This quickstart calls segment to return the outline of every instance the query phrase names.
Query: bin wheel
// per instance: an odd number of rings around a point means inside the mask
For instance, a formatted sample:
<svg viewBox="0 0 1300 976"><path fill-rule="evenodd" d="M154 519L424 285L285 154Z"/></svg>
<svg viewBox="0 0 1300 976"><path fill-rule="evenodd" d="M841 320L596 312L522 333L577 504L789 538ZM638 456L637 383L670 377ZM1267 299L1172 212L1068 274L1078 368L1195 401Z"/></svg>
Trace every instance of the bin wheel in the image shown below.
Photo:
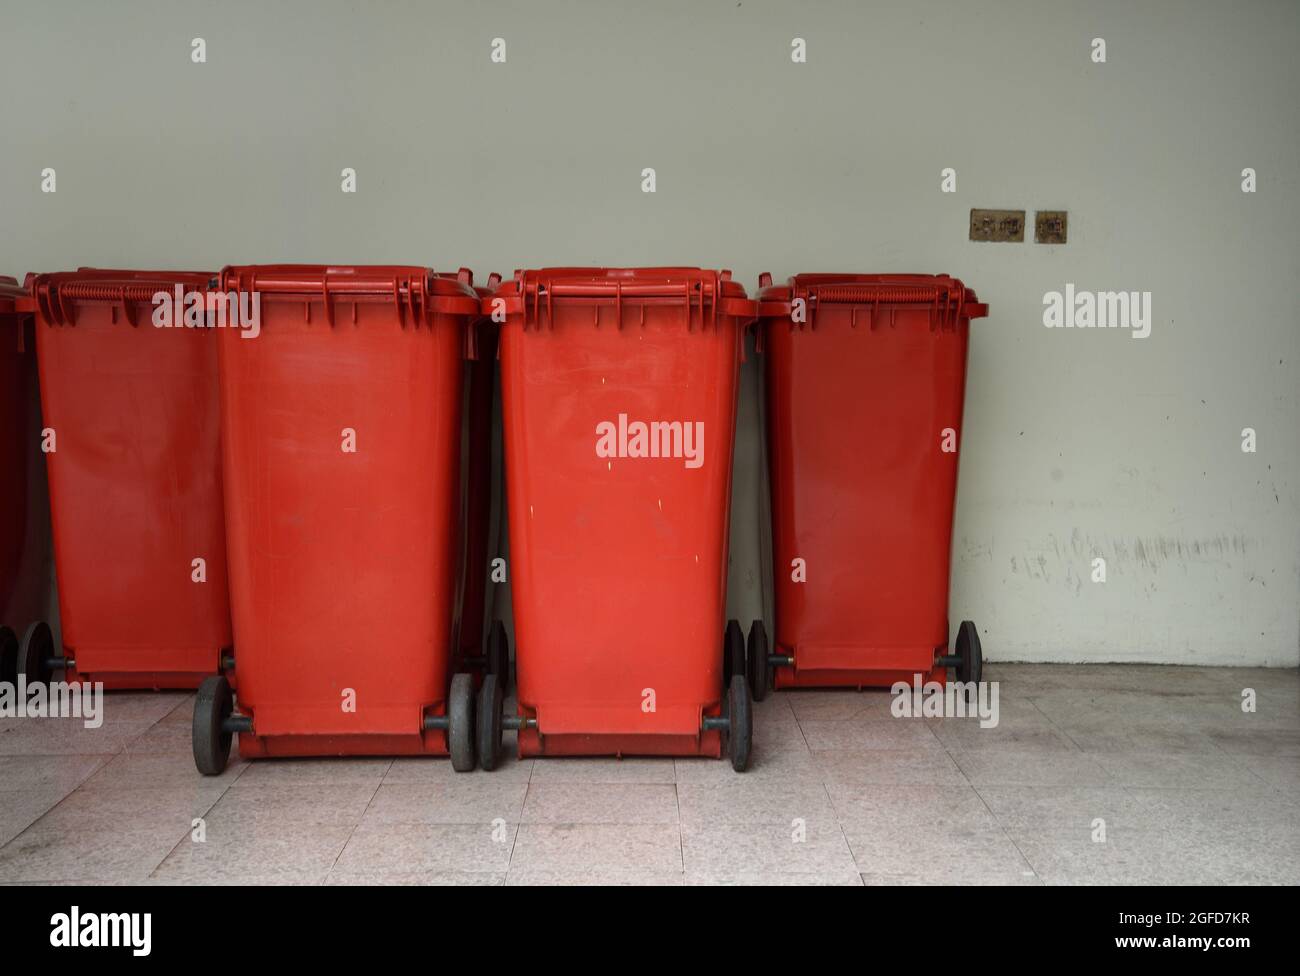
<svg viewBox="0 0 1300 976"><path fill-rule="evenodd" d="M978 684L982 679L982 648L977 630L972 620L961 621L956 641L956 653L960 660L957 670L959 680L965 683L973 682Z"/></svg>
<svg viewBox="0 0 1300 976"><path fill-rule="evenodd" d="M745 651L745 638L738 620L728 620L724 634L723 687L729 688L733 677L737 675L744 675L746 670Z"/></svg>
<svg viewBox="0 0 1300 976"><path fill-rule="evenodd" d="M769 644L764 622L756 619L751 625L748 636L747 656L749 685L754 701L764 701L771 686L771 669L769 661Z"/></svg>
<svg viewBox="0 0 1300 976"><path fill-rule="evenodd" d="M223 730L223 722L233 713L233 699L229 683L224 676L214 675L204 679L197 692L193 716L192 743L195 762L200 773L206 776L216 776L221 774L227 766L233 738L232 733Z"/></svg>
<svg viewBox="0 0 1300 976"><path fill-rule="evenodd" d="M450 687L448 707L448 742L453 769L458 772L471 771L475 765L474 730L474 699L473 676L466 672L454 674Z"/></svg>
<svg viewBox="0 0 1300 976"><path fill-rule="evenodd" d="M498 683L503 692L510 686L509 639L503 622L499 620L494 622L490 634L487 655L487 673L496 675L500 678Z"/></svg>
<svg viewBox="0 0 1300 976"><path fill-rule="evenodd" d="M746 679L742 674L732 676L728 692L727 713L729 722L728 739L728 752L734 770L738 772L746 771L749 763L752 743L752 709L750 693Z"/></svg>
<svg viewBox="0 0 1300 976"><path fill-rule="evenodd" d="M501 682L497 674L489 674L484 676L479 693L477 721L477 743L480 768L486 771L490 771L496 768L501 756L503 728L502 722L503 694Z"/></svg>
<svg viewBox="0 0 1300 976"><path fill-rule="evenodd" d="M6 626L0 626L0 682L12 686L17 684L19 643L14 631Z"/></svg>
<svg viewBox="0 0 1300 976"><path fill-rule="evenodd" d="M48 684L54 675L48 663L53 656L54 644L52 632L48 624L43 621L36 621L29 626L23 637L17 656L17 672L24 674L28 683Z"/></svg>

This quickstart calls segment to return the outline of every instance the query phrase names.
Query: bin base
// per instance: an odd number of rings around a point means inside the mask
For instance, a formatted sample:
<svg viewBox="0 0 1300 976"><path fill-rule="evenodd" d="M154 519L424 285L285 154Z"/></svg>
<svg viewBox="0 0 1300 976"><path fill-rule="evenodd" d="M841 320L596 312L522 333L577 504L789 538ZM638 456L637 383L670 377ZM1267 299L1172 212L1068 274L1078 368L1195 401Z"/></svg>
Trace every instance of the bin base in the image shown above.
<svg viewBox="0 0 1300 976"><path fill-rule="evenodd" d="M333 756L410 756L414 755L447 756L449 752L445 732L441 730L429 730L419 734L401 735L376 734L328 735L286 735L266 736L244 733L238 734L238 748L240 756L246 759L318 757Z"/></svg>
<svg viewBox="0 0 1300 976"><path fill-rule="evenodd" d="M931 682L945 683L947 679L947 668L935 667L928 671L857 669L798 670L787 666L775 668L774 687L778 689L822 688L888 688L900 681L911 686L919 672L923 684Z"/></svg>
<svg viewBox="0 0 1300 976"><path fill-rule="evenodd" d="M647 757L655 756L722 758L722 735L716 731L703 731L696 736L682 735L627 734L608 735L584 734L542 735L535 729L521 729L517 737L520 758L544 756L558 757L589 756Z"/></svg>
<svg viewBox="0 0 1300 976"><path fill-rule="evenodd" d="M97 672L86 674L70 668L63 680L69 683L102 683L106 691L141 691L196 690L207 676L219 673L215 668L209 672L200 673L188 672Z"/></svg>
<svg viewBox="0 0 1300 976"><path fill-rule="evenodd" d="M221 650L217 648L106 648L64 646L64 656L76 663L64 672L63 680L69 683L102 683L106 690L193 690L198 688L205 678L221 673Z"/></svg>

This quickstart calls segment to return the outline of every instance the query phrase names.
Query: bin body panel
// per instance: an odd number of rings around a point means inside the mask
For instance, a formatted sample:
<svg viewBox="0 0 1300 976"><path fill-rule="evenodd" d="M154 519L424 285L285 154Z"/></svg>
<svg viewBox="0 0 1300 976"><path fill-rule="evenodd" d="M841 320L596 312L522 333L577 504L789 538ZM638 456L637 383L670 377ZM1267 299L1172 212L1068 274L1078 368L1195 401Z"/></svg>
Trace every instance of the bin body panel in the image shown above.
<svg viewBox="0 0 1300 976"><path fill-rule="evenodd" d="M720 755L719 733L700 733L701 717L719 712L730 488L741 325L727 314L701 327L698 306L688 328L686 304L564 301L557 297L538 325L508 322L501 334L502 388L518 695L522 713L539 725L519 732L520 755L625 754ZM641 457L635 423L679 424L680 439L671 427L656 428L660 457Z"/></svg>
<svg viewBox="0 0 1300 976"><path fill-rule="evenodd" d="M215 334L206 328L154 327L149 300L103 298L115 288L149 279L149 273L89 271L36 277L36 335L44 426L53 432L55 449L46 453L64 654L76 661L67 679L101 681L109 688L193 687L220 669L220 654L232 645L221 483ZM206 287L206 274L176 278L188 292ZM171 291L172 283L159 281L159 290ZM195 566L203 559L201 582Z"/></svg>
<svg viewBox="0 0 1300 976"><path fill-rule="evenodd" d="M25 331L30 314L17 312L14 304L26 295L12 278L0 277L0 469L5 473L0 482L0 623L14 627L20 635L27 622L10 620L7 615L15 591L27 528L26 369Z"/></svg>
<svg viewBox="0 0 1300 976"><path fill-rule="evenodd" d="M819 302L811 324L793 325L789 319L770 318L765 331L777 653L793 654L796 664L776 669L776 687L888 685L917 675L942 680L945 671L934 662L948 645L947 611L952 532L970 320L917 299L873 308L871 302ZM806 579L795 580L795 560L803 560Z"/></svg>
<svg viewBox="0 0 1300 976"><path fill-rule="evenodd" d="M464 317L431 313L416 325L390 296L365 293L330 299L301 293L302 279L326 275L324 269L253 268L224 271L223 289L236 290L256 272L262 327L256 339L229 332L220 341L221 410L239 710L252 717L253 733L239 734L240 754L247 756L353 754L446 753L445 733L423 730L423 717L445 712L453 620ZM383 278L385 269L351 269L350 275ZM389 280L396 271L418 278L423 269L387 269ZM277 282L293 282L299 291L277 292Z"/></svg>

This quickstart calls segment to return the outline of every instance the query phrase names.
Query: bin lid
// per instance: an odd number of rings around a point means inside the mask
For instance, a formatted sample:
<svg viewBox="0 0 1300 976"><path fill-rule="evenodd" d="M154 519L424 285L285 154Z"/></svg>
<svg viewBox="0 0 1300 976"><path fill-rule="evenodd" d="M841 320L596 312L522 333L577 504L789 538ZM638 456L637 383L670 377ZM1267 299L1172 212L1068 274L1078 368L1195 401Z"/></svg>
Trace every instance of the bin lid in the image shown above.
<svg viewBox="0 0 1300 976"><path fill-rule="evenodd" d="M792 276L784 285L774 285L769 274L761 276L758 296L761 316L769 318L789 316L791 302L803 298L811 312L819 305L829 304L879 307L927 306L936 310L944 318L977 318L987 315L988 306L979 302L975 292L958 279L944 274L866 274L805 273Z"/></svg>
<svg viewBox="0 0 1300 976"><path fill-rule="evenodd" d="M494 295L501 281L501 274L494 272L489 275L485 285L473 285L473 273L470 269L462 267L458 272L439 272L435 275L441 279L453 279L471 286L479 303L474 317L481 325L489 320L489 314L483 311L482 300ZM479 336L476 331L471 330L466 335L467 345L466 354L469 359L478 359Z"/></svg>
<svg viewBox="0 0 1300 976"><path fill-rule="evenodd" d="M502 277L500 273L494 272L488 275L487 281L482 285L475 285L474 289L476 293L481 299L495 294L500 286L502 281Z"/></svg>
<svg viewBox="0 0 1300 976"><path fill-rule="evenodd" d="M13 321L15 314L21 317L27 314L26 310L20 310L17 304L27 297L26 292L19 284L15 278L8 276L0 276L0 316L5 316L5 322Z"/></svg>
<svg viewBox="0 0 1300 976"><path fill-rule="evenodd" d="M178 284L186 291L206 291L214 277L211 272L104 269L82 267L72 272L29 274L25 280L26 289L35 302L37 314L48 324L73 323L76 304L89 302L102 303L115 303L124 309L127 320L134 324L136 320L132 305L150 302L159 291L171 292Z"/></svg>
<svg viewBox="0 0 1300 976"><path fill-rule="evenodd" d="M386 265L360 266L308 265L279 264L228 266L221 271L220 282L222 290L254 290L265 293L313 297L345 297L363 295L404 297L411 287L428 295L473 297L472 272L465 268L455 273L437 273L428 267Z"/></svg>
<svg viewBox="0 0 1300 976"><path fill-rule="evenodd" d="M685 292L683 286L709 285L716 286L722 296L745 297L745 288L733 279L729 270L714 270L682 266L677 267L604 268L600 267L554 267L516 272L514 281L505 285L506 290L513 284L523 287L536 286L550 289L556 297L605 297L620 291L625 298L648 297L674 297Z"/></svg>
<svg viewBox="0 0 1300 976"><path fill-rule="evenodd" d="M324 304L326 321L333 325L333 301L354 301L361 298L388 299L395 304L403 323L409 311L413 322L419 323L432 313L471 316L480 315L480 300L472 285L472 272L465 268L453 274L438 274L428 267L385 265L363 266L299 265L298 264L226 266L221 272L219 284L222 291L255 292L260 295L310 302L318 299Z"/></svg>
<svg viewBox="0 0 1300 976"><path fill-rule="evenodd" d="M977 301L974 291L966 287L960 280L946 274L861 274L804 273L791 276L784 285L774 285L767 274L760 280L759 301L788 301L798 296L810 297L823 302L841 304L872 304L876 303L899 304L917 303L928 304L954 295L972 302Z"/></svg>
<svg viewBox="0 0 1300 976"><path fill-rule="evenodd" d="M523 313L526 326L548 315L555 303L576 302L590 304L680 305L688 309L699 307L703 316L706 305L712 315L722 314L753 318L757 308L747 299L744 287L733 279L730 271L683 267L604 268L598 267L555 267L515 272L513 280L503 283L496 294L507 299L506 312Z"/></svg>
<svg viewBox="0 0 1300 976"><path fill-rule="evenodd" d="M57 291L64 299L100 301L120 300L124 288L129 296L144 295L140 300L148 301L157 290L171 290L177 283L189 290L206 290L215 276L210 272L103 269L83 267L71 272L29 274L25 282L27 291L35 297L41 289L47 292Z"/></svg>
<svg viewBox="0 0 1300 976"><path fill-rule="evenodd" d="M23 324L30 318L30 302L25 291L15 278L8 276L0 276L0 324L4 329L4 335L6 339L10 338L12 328L16 341L13 351L20 353L24 352L26 343ZM12 351L6 348L5 352Z"/></svg>
<svg viewBox="0 0 1300 976"><path fill-rule="evenodd" d="M500 273L492 272L484 285L474 285L474 276L472 270L461 267L458 272L437 272L436 276L441 279L452 279L461 281L471 286L478 297L482 298L494 293L502 280Z"/></svg>

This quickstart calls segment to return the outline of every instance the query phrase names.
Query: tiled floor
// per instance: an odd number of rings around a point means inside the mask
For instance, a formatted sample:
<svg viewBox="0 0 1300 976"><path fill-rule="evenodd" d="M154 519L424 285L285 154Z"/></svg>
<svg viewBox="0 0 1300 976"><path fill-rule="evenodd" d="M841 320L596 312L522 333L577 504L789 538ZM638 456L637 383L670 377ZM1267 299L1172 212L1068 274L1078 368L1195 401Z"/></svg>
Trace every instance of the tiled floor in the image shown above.
<svg viewBox="0 0 1300 976"><path fill-rule="evenodd" d="M1207 884L1300 883L1300 672L1287 670L1098 666L990 665L986 678L1000 682L1000 725L982 730L973 719L893 719L885 692L778 692L756 707L755 761L746 775L711 760L512 760L493 773L455 774L445 759L236 761L221 778L205 779L195 772L190 752L191 695L118 694L108 698L104 727L87 731L75 720L0 719L0 882L207 883L786 883ZM1255 690L1258 710L1242 713L1242 691Z"/></svg>

